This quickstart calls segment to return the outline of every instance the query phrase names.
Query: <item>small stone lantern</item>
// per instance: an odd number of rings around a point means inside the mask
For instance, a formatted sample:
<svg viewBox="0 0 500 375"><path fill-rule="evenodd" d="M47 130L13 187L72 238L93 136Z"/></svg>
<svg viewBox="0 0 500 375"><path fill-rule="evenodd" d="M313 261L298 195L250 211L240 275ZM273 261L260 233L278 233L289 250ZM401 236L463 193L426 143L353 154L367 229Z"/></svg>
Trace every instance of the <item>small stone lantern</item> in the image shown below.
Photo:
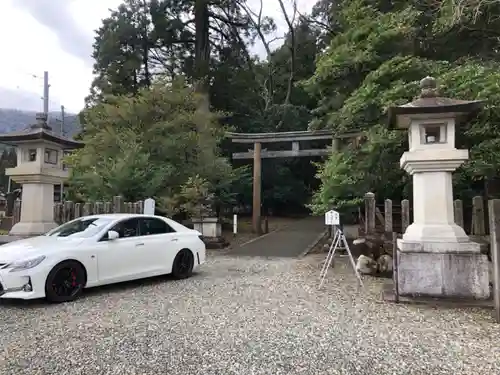
<svg viewBox="0 0 500 375"><path fill-rule="evenodd" d="M450 99L439 96L436 81L433 77L426 77L420 82L421 90L420 97L410 103L389 109L390 124L393 128L408 129L409 141L409 150L404 153L400 160L400 166L413 177L413 222L404 233L402 240L398 240L398 286L400 295L424 295L440 297L457 297L488 298L490 293L489 284L488 261L486 255L481 255L479 244L472 242L461 227L454 222L452 174L458 167L468 159L468 150L455 148L455 132L459 123L465 121L482 108L482 102Z"/></svg>
<svg viewBox="0 0 500 375"><path fill-rule="evenodd" d="M57 226L54 220L54 185L62 184L68 176L68 172L63 165L63 154L68 150L83 147L83 143L55 134L47 124L47 115L39 112L36 116L37 123L21 131L4 134L0 134L0 143L16 146L17 167L6 169L6 175L10 176L14 181L22 185L21 208L20 221L13 226L8 235L19 237L29 237L43 234Z"/></svg>

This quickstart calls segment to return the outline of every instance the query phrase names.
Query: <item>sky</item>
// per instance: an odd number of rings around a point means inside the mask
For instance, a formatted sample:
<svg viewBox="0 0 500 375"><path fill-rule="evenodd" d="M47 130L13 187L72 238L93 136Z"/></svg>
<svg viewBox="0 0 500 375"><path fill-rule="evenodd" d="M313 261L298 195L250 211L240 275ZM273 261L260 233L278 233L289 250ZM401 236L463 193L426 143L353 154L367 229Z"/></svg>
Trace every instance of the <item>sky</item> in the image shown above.
<svg viewBox="0 0 500 375"><path fill-rule="evenodd" d="M39 111L43 111L43 72L48 70L50 87L49 100L49 110L58 112L63 104L68 113L77 113L82 109L93 78L91 53L95 30L101 25L102 19L107 17L110 9L115 9L122 0L0 0L0 50L3 51L0 61L0 108L8 108ZM264 0L263 13L274 18L278 26L278 36L286 33L286 25L277 0ZM309 11L317 0L297 0L299 12L304 13ZM259 10L260 0L248 0L254 10ZM262 46L256 45L254 53L260 53ZM285 0L285 4L291 4L290 0Z"/></svg>

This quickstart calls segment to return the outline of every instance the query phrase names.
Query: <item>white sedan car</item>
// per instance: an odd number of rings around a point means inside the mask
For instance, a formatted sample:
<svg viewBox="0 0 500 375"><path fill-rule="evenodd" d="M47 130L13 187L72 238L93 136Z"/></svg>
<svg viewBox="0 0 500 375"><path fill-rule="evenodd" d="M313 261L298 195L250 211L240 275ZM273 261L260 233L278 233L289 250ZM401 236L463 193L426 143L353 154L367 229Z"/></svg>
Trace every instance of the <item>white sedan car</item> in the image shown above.
<svg viewBox="0 0 500 375"><path fill-rule="evenodd" d="M176 278L181 279L189 277L205 260L206 249L199 232L188 228L170 219L164 217L132 214L103 214L78 218L62 225L41 236L20 240L0 246L0 298L10 298L25 299L46 298L53 302L64 302L76 299L85 288L166 274L171 274Z"/></svg>

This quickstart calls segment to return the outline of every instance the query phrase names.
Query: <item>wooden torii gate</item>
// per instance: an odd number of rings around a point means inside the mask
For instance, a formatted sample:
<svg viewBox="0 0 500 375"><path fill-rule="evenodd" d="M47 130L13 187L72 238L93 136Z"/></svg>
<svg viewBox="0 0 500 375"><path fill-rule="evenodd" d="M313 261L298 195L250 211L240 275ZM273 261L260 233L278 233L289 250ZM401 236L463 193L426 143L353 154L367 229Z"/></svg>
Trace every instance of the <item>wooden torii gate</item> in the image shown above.
<svg viewBox="0 0 500 375"><path fill-rule="evenodd" d="M340 146L340 140L359 136L360 132L354 132L339 134L335 134L330 130L319 130L315 131L300 131L286 132L264 133L235 133L229 132L225 135L232 140L232 143L249 144L253 144L254 147L246 152L237 152L232 154L232 159L253 159L253 194L252 223L253 233L262 234L261 221L261 164L262 158L310 157L317 156L328 156L332 150L338 150ZM332 148L326 147L318 149L300 149L300 141L313 141L315 140L331 140ZM291 142L291 150L271 151L262 148L262 144L267 143L277 143L279 142Z"/></svg>

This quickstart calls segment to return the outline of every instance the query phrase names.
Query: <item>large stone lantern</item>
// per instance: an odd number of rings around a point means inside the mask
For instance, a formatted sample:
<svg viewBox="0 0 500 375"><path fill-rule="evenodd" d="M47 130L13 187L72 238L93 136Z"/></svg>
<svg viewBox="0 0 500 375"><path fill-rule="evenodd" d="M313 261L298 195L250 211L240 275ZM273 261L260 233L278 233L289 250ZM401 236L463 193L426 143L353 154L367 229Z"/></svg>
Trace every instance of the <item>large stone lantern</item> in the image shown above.
<svg viewBox="0 0 500 375"><path fill-rule="evenodd" d="M21 131L4 134L0 134L0 143L16 146L17 160L17 167L6 169L6 175L10 176L14 181L22 185L22 195L20 221L13 226L9 234L18 237L28 237L42 234L57 226L54 220L54 185L62 184L68 176L68 171L64 168L62 160L65 151L81 147L83 143L55 134L47 124L47 114L39 113L36 117L37 123Z"/></svg>
<svg viewBox="0 0 500 375"><path fill-rule="evenodd" d="M413 223L409 226L398 244L399 253L398 264L399 294L404 295L422 295L442 297L459 297L488 298L490 293L489 284L488 261L486 255L481 255L479 244L472 242L461 227L454 223L452 173L468 159L468 150L455 148L455 133L458 129L457 124L465 121L481 109L483 102L458 100L440 97L435 78L427 77L421 81L421 96L410 103L389 109L390 124L393 128L408 129L409 141L409 150L404 153L400 160L400 166L413 177Z"/></svg>

